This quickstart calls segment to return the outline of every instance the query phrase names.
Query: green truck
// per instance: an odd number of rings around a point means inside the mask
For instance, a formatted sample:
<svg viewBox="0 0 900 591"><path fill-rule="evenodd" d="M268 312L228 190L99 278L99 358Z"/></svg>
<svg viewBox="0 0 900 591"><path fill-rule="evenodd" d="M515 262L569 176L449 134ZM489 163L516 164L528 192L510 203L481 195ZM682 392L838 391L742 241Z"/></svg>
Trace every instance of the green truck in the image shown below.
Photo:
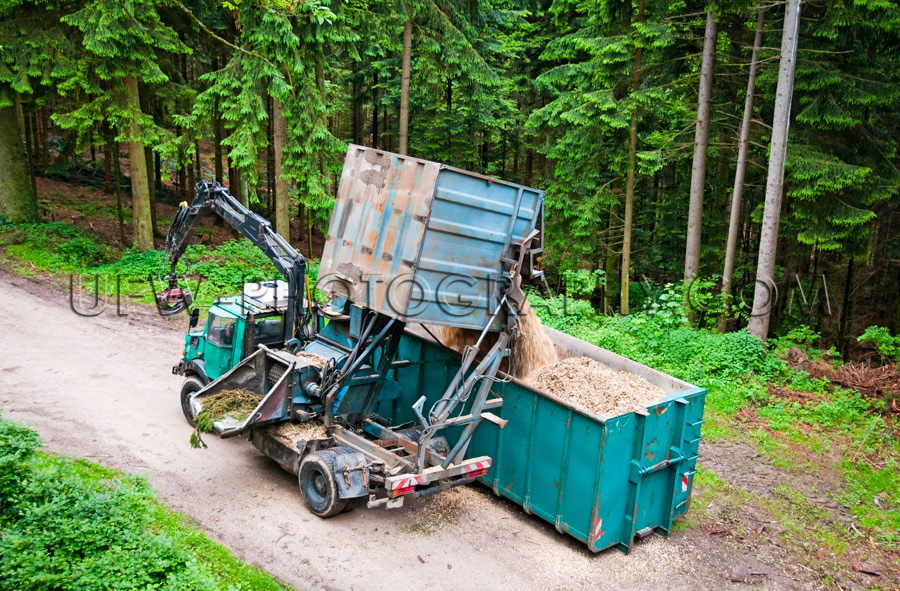
<svg viewBox="0 0 900 591"><path fill-rule="evenodd" d="M611 547L627 552L635 539L651 534L668 535L674 519L688 509L703 425L704 390L564 334L544 329L562 357L581 356L642 376L664 394L644 409L615 416L598 416L500 371L518 325L522 280L540 276L533 264L542 242L542 194L529 188L408 157L351 145L348 154L320 268L319 288L331 295L328 307L311 306L303 259L259 217L243 208L220 188L201 186L194 204L180 212L168 242L174 265L200 212L215 210L269 254L286 281L245 286L243 294L218 300L210 309L205 327L197 329L198 314L193 310L183 356L172 371L185 376L180 404L191 423L207 398L232 388L250 389L261 401L247 419L218 421L213 428L222 437L242 436L297 477L304 500L312 513L326 518L360 502L370 507L397 507L405 497L429 494L477 480L596 551ZM365 278L381 273L426 287L441 285L429 272L448 274L461 269L491 272L499 281L456 284L452 299L422 288L417 302L407 289L399 306L390 290L369 289ZM460 353L443 346L428 328L430 324L462 327L483 326L479 341L491 330L499 335L484 356L473 346ZM171 314L188 308L189 293L178 289L174 271L167 290L159 296L161 309ZM288 423L304 426L317 421L325 428L317 434L292 437L287 443L267 435L273 426ZM473 315L461 319L459 302L475 302Z"/></svg>

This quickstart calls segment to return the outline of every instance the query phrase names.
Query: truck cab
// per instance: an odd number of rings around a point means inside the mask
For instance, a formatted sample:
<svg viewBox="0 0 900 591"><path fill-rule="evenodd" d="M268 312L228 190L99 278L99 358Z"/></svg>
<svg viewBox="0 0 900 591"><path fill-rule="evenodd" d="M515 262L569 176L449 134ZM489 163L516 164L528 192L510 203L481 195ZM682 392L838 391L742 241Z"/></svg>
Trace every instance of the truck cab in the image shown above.
<svg viewBox="0 0 900 591"><path fill-rule="evenodd" d="M200 311L196 307L191 317L191 329L186 335L182 359L172 369L173 374L182 375L186 378L181 391L182 402L191 394L226 373L261 345L276 348L280 347L292 336L285 334L285 313L288 303L288 283L280 280L245 284L241 295L219 298L210 306L205 325L196 330ZM192 420L187 410L186 417Z"/></svg>

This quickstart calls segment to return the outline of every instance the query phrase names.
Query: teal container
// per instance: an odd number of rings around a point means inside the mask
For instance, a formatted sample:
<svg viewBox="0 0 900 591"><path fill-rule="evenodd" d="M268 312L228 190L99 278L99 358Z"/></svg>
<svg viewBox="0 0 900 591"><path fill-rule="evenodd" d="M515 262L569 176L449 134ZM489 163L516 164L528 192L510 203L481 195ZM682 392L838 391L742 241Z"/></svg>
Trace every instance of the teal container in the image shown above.
<svg viewBox="0 0 900 591"><path fill-rule="evenodd" d="M602 417L588 412L515 379L495 384L492 392L505 400L493 413L508 421L503 428L483 420L475 432L467 454L471 457L486 455L494 460L491 469L480 480L498 494L522 506L524 510L553 524L557 530L583 541L594 553L613 546L627 553L634 539L654 533L667 536L675 518L688 510L699 447L705 390L554 330L544 328L563 356L584 356L642 376L667 394L643 413L634 412L614 417ZM458 368L459 356L435 343L427 334L410 328L402 341L394 377L402 384L399 397L382 403L378 413L397 424L416 419L410 407L421 394L427 397L426 409L438 399Z"/></svg>

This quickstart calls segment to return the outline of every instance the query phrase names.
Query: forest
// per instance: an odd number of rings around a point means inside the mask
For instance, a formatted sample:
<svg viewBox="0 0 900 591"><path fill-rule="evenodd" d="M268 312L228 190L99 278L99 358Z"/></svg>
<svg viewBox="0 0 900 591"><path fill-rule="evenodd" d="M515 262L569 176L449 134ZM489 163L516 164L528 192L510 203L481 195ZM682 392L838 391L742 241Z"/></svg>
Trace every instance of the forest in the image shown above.
<svg viewBox="0 0 900 591"><path fill-rule="evenodd" d="M160 244L167 228L158 208L191 199L195 180L216 178L316 259L348 142L406 153L546 190L546 250L542 261L552 290L589 300L599 315L626 314L653 306L670 284L685 297L691 324L724 332L745 327L764 339L807 326L845 359L867 355L857 336L884 343L900 330L900 175L898 171L900 6L888 0L781 2L647 2L643 0L403 0L305 0L129 0L0 1L0 214L11 223L46 221L55 196L39 195L36 179L46 177L95 186L117 197L118 245L146 251ZM770 309L755 313L766 253ZM785 134L777 160L778 129Z"/></svg>
<svg viewBox="0 0 900 591"><path fill-rule="evenodd" d="M348 143L374 147L501 178L545 191L543 268L548 286L526 294L542 323L705 389L702 444L689 511L666 540L699 589L751 584L794 589L896 588L900 582L900 18L897 0L670 0L0 0L0 286L9 324L27 319L47 331L1 340L0 391L7 416L0 420L0 579L37 590L78 575L89 589L113 581L170 588L285 588L254 567L244 567L156 503L147 482L82 460L59 458L70 432L115 455L114 435L69 426L59 405L36 405L25 385L40 380L40 393L79 403L68 382L88 382L95 398L146 423L142 408L178 416L163 338L183 348L185 317L158 318L151 305L169 267L163 244L176 212L200 180L217 180L307 256L313 286ZM251 282L277 276L269 258L219 220L207 220L180 261L199 309ZM61 336L85 333L125 360L81 350ZM51 434L44 452L35 433L14 421L31 418ZM634 554L628 564L641 572L668 562ZM161 446L141 428L128 430L146 451ZM594 560L595 580L617 585L604 562ZM53 324L34 310L59 310L70 321ZM558 562L573 571L587 557L572 552ZM79 368L70 375L54 371L53 356ZM131 390L143 366L149 397ZM14 365L19 358L41 360L41 373ZM106 305L108 331L88 324ZM485 556L507 543L491 530ZM136 552L126 561L119 556L122 538ZM166 363L136 364L152 350ZM420 555L408 563L441 574ZM288 568L306 578L309 566L295 561ZM87 560L88 549L110 559ZM178 491L191 478L177 474ZM552 546L537 545L552 560Z"/></svg>

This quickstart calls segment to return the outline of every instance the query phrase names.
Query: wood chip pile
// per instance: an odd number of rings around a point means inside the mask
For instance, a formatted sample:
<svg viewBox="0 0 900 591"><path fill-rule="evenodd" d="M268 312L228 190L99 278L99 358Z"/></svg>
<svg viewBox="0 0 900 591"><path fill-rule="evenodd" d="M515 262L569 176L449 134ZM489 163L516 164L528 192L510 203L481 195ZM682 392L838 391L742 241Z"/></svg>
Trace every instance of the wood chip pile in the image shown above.
<svg viewBox="0 0 900 591"><path fill-rule="evenodd" d="M321 439L327 437L325 426L318 419L304 423L292 423L287 421L264 428L267 430L267 434L293 448L298 440L302 440Z"/></svg>
<svg viewBox="0 0 900 591"><path fill-rule="evenodd" d="M311 352L300 351L296 353L296 356L301 358L307 361L316 367L321 368L325 366L328 361L325 357Z"/></svg>
<svg viewBox="0 0 900 591"><path fill-rule="evenodd" d="M231 389L222 391L202 399L202 414L206 414L212 421L219 421L227 416L239 421L245 420L260 402L262 396L250 390L242 389Z"/></svg>
<svg viewBox="0 0 900 591"><path fill-rule="evenodd" d="M548 365L535 372L526 381L534 387L556 396L577 407L604 417L613 417L636 411L645 411L648 406L656 403L664 394L663 390L641 377L626 371L613 369L602 363L587 357L572 357Z"/></svg>

